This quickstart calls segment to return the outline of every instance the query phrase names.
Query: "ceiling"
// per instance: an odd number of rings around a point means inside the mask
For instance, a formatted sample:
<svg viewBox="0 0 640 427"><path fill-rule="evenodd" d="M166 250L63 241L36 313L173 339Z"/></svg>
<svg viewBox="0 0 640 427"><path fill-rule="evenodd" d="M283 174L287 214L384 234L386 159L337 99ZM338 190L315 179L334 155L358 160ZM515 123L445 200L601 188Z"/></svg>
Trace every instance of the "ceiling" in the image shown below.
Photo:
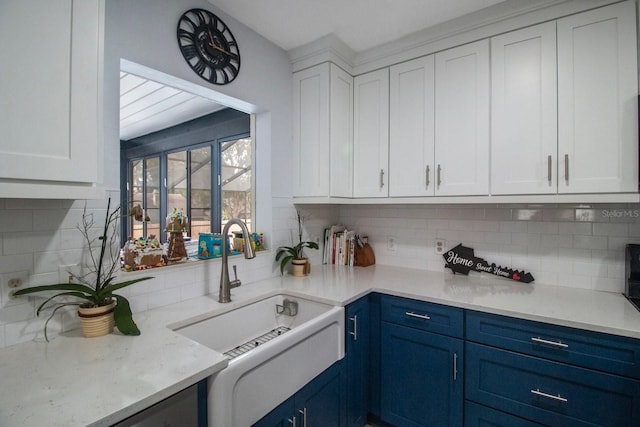
<svg viewBox="0 0 640 427"><path fill-rule="evenodd" d="M121 71L120 76L120 139L125 141L176 125L205 115L219 110L225 107L212 101L190 93L186 92L128 73Z"/></svg>
<svg viewBox="0 0 640 427"><path fill-rule="evenodd" d="M418 31L482 9L504 1L505 0L207 0L212 4L287 51L316 40L329 34L333 34L355 51L359 52L400 38Z"/></svg>
<svg viewBox="0 0 640 427"><path fill-rule="evenodd" d="M334 34L356 52L362 51L400 38L415 32L498 3L504 0L207 0L211 3L283 49L287 51L316 40L329 34ZM203 98L126 72L120 72L120 139L125 141L176 125L219 110L226 107Z"/></svg>

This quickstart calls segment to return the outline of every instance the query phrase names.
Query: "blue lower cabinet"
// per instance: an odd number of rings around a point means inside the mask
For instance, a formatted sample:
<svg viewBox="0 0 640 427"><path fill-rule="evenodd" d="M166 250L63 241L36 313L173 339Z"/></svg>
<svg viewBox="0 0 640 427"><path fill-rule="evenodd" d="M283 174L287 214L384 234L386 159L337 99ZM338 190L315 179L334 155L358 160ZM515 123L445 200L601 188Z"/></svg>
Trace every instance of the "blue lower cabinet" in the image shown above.
<svg viewBox="0 0 640 427"><path fill-rule="evenodd" d="M463 422L463 340L456 338L432 333L422 330L382 321L381 334L381 416L383 421L396 426L409 427L425 426L436 427L444 427L461 426Z"/></svg>
<svg viewBox="0 0 640 427"><path fill-rule="evenodd" d="M347 376L346 402L347 412L346 427L361 427L366 424L368 411L369 387L369 304L368 297L366 296L346 306L345 312L346 316L345 353Z"/></svg>
<svg viewBox="0 0 640 427"><path fill-rule="evenodd" d="M260 427L326 427L330 426L340 427L346 425L346 403L345 398L346 378L344 360L337 362L311 381L294 395L273 410L253 426Z"/></svg>
<svg viewBox="0 0 640 427"><path fill-rule="evenodd" d="M538 427L542 425L499 411L469 401L465 402L464 427Z"/></svg>
<svg viewBox="0 0 640 427"><path fill-rule="evenodd" d="M260 420L253 426L257 427L288 427L299 426L295 411L294 397L291 397L281 404Z"/></svg>
<svg viewBox="0 0 640 427"><path fill-rule="evenodd" d="M640 381L606 373L574 366L479 344L467 342L465 347L466 369L465 377L466 399L546 425L561 426L640 426Z"/></svg>

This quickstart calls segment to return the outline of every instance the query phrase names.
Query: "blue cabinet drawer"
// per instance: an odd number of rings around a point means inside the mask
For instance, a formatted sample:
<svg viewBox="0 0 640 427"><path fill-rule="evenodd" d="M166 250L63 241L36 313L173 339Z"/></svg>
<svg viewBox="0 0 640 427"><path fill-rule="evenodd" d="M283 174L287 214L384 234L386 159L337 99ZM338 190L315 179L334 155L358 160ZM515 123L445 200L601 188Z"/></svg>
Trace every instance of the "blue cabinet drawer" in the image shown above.
<svg viewBox="0 0 640 427"><path fill-rule="evenodd" d="M465 401L464 427L539 427L541 424L536 423L481 405L475 403L470 401Z"/></svg>
<svg viewBox="0 0 640 427"><path fill-rule="evenodd" d="M421 301L386 295L382 297L381 306L382 320L388 322L420 329L431 332L459 338L463 338L464 328L464 313L462 309Z"/></svg>
<svg viewBox="0 0 640 427"><path fill-rule="evenodd" d="M467 310L466 323L466 336L467 340L580 366L640 379L640 340L525 320Z"/></svg>
<svg viewBox="0 0 640 427"><path fill-rule="evenodd" d="M466 369L465 378L465 391L467 399L520 417L547 425L562 426L640 426L640 381L547 360L473 343L467 342L465 348Z"/></svg>

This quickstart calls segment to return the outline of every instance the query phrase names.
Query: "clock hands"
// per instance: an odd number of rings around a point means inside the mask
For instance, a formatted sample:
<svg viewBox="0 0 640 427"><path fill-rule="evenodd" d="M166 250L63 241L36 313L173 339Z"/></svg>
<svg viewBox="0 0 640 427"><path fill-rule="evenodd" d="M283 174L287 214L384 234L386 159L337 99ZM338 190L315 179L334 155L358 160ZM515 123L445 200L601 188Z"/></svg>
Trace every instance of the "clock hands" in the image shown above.
<svg viewBox="0 0 640 427"><path fill-rule="evenodd" d="M211 32L211 30L209 27L208 32L210 41L208 42L209 46L231 57L231 53L219 47L214 38Z"/></svg>

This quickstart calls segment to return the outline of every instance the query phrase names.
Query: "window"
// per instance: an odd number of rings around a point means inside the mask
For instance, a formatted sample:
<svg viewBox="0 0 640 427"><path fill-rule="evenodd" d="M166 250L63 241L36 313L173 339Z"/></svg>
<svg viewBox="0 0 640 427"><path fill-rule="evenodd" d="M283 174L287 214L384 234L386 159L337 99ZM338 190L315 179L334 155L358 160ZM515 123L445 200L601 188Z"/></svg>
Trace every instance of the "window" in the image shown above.
<svg viewBox="0 0 640 427"><path fill-rule="evenodd" d="M124 221L122 235L134 238L154 235L162 241L166 240L165 228L167 215L175 208L182 209L188 217L190 228L188 235L196 238L200 232L220 232L229 219L236 217L245 221L252 231L253 207L253 184L252 175L253 141L249 134L249 115L231 110L224 111L233 111L232 115L216 113L148 136L121 142L123 164L127 168L123 173L126 184L123 189L123 201L129 208L140 204L148 221L140 222L131 217Z"/></svg>

